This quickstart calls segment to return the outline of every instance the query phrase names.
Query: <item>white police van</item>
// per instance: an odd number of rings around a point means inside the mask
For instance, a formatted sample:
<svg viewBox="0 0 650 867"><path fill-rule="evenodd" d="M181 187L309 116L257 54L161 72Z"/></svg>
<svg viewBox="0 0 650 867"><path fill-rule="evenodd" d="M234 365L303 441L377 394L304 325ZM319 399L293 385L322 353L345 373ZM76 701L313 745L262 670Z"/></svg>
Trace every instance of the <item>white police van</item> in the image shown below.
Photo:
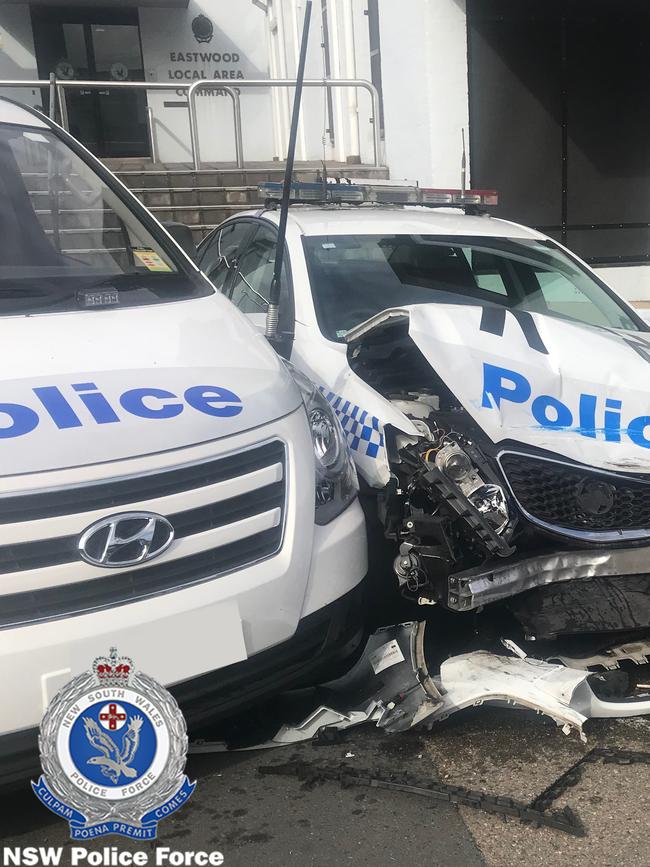
<svg viewBox="0 0 650 867"><path fill-rule="evenodd" d="M381 531L371 546L371 558L386 537L390 542L388 561L403 594L420 605L437 627L431 643L440 660L455 652L491 647L498 637L513 638L526 653L580 667L616 668L622 661L645 662L650 648L650 340L645 322L585 264L559 244L535 230L494 218L483 211L497 202L493 191L428 190L416 185L337 183L292 184L280 318L287 353L295 365L317 383L341 420L361 478L368 514ZM227 219L199 248L199 264L213 283L258 325L265 319L282 187L268 184L260 188L265 207ZM627 696L634 684L634 675L618 672L618 692Z"/></svg>
<svg viewBox="0 0 650 867"><path fill-rule="evenodd" d="M213 288L176 243L121 184L79 144L37 112L0 99L0 732L0 776L5 782L31 771L36 753L36 730L49 699L93 658L115 646L173 692L194 727L273 688L293 684L326 665L337 665L363 640L360 610L366 563L366 539L354 468L332 408L303 376L293 377L242 315Z"/></svg>

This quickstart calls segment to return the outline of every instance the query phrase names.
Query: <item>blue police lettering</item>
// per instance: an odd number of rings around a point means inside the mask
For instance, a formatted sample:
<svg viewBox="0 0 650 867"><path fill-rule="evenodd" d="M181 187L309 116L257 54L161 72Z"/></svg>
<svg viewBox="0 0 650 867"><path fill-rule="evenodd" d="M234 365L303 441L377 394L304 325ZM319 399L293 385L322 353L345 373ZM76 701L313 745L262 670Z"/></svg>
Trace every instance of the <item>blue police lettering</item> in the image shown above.
<svg viewBox="0 0 650 867"><path fill-rule="evenodd" d="M597 396L588 394L580 394L579 410L580 432L585 437L596 438L596 424L595 417L597 402Z"/></svg>
<svg viewBox="0 0 650 867"><path fill-rule="evenodd" d="M620 442L620 435L621 419L620 410L622 406L622 401L607 399L605 403L606 409L604 416L604 421L605 437L606 441L616 442Z"/></svg>
<svg viewBox="0 0 650 867"><path fill-rule="evenodd" d="M28 407L22 405L10 403L0 403L0 438L10 438L27 434L36 428L39 422L39 418L36 412ZM5 417L9 418L11 424L7 426L5 423Z"/></svg>
<svg viewBox="0 0 650 867"><path fill-rule="evenodd" d="M650 416L644 416L633 419L628 426L628 434L631 440L636 444L645 448L650 448L650 436L646 436L646 428L650 427Z"/></svg>
<svg viewBox="0 0 650 867"><path fill-rule="evenodd" d="M120 420L115 411L104 396L99 392L94 382L72 384L72 388L78 393L79 397L98 424L102 424L119 422Z"/></svg>
<svg viewBox="0 0 650 867"><path fill-rule="evenodd" d="M31 389L45 412L42 416L32 407L16 403L0 403L0 439L10 439L26 435L36 429L44 418L48 417L59 430L78 428L87 424L88 415L98 425L117 423L124 420L94 382L70 383L73 394L66 396L64 386L39 386ZM234 417L243 411L243 402L239 396L227 388L210 385L196 385L186 389L182 397L168 390L155 387L147 387L128 389L119 396L119 407L128 414L139 418L156 420L176 418L188 408L204 415L220 418ZM74 407L74 399L78 399L83 406Z"/></svg>
<svg viewBox="0 0 650 867"><path fill-rule="evenodd" d="M534 421L540 426L549 430L571 430L585 437L596 438L598 430L603 432L605 441L619 443L625 433L633 443L641 447L650 449L650 416L640 416L631 420L626 427L622 427L622 400L604 398L603 425L597 428L596 420L598 401L597 395L581 393L578 402L578 425L574 427L574 416L570 407L552 395L540 395L533 398L530 409ZM532 397L532 386L525 376L516 371L485 363L483 367L483 377L482 408L499 409L504 402L524 404Z"/></svg>
<svg viewBox="0 0 650 867"><path fill-rule="evenodd" d="M238 414L241 410L241 400L232 392L223 388L215 388L211 386L194 386L185 391L185 401L197 410L212 415L222 417L230 417Z"/></svg>
<svg viewBox="0 0 650 867"><path fill-rule="evenodd" d="M33 388L33 391L36 395L58 428L63 429L83 426L81 421L61 392L60 389L54 386Z"/></svg>
<svg viewBox="0 0 650 867"><path fill-rule="evenodd" d="M542 395L534 399L531 408L532 414L539 424L545 427L556 428L570 427L573 422L573 417L569 409L562 403L554 397L547 395Z"/></svg>
<svg viewBox="0 0 650 867"><path fill-rule="evenodd" d="M166 390L157 388L136 388L125 392L120 398L120 402L123 408L132 414L144 418L171 418L180 414L183 410L183 403L172 402L168 399L175 399L176 395Z"/></svg>
<svg viewBox="0 0 650 867"><path fill-rule="evenodd" d="M502 398L512 402L523 403L531 397L531 386L527 379L519 373L484 363L484 381L482 407L500 407ZM511 387L504 387L509 383Z"/></svg>

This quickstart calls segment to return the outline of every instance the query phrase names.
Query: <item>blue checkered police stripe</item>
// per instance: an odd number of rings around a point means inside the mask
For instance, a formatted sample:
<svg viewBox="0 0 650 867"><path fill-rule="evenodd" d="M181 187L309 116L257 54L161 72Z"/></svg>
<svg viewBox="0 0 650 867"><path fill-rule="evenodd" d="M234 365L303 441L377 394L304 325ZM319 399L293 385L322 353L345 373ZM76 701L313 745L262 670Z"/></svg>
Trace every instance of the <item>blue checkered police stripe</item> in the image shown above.
<svg viewBox="0 0 650 867"><path fill-rule="evenodd" d="M320 390L334 409L345 433L350 448L357 453L376 459L379 453L380 449L384 448L384 439L383 430L379 419L339 395L320 386Z"/></svg>

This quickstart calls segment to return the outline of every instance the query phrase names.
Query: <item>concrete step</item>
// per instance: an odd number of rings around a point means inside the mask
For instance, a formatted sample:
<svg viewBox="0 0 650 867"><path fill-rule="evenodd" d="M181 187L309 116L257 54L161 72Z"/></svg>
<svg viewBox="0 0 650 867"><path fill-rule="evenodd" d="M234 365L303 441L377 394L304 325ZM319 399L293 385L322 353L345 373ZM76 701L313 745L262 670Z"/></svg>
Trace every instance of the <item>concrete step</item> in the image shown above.
<svg viewBox="0 0 650 867"><path fill-rule="evenodd" d="M279 163L251 165L244 170L222 165L207 167L199 172L182 165L154 165L138 160L105 161L158 220L180 222L190 227L196 243L229 216L242 210L259 207L262 203L258 191L258 184L270 181L283 181L285 168ZM59 212L59 228L65 248L76 251L91 251L87 255L102 255L92 253L102 232L105 243L112 248L120 248L119 225L114 213L99 201L96 208L76 209L70 206L73 193L63 189L58 196ZM46 231L53 232L55 225L50 208L47 174L32 172L26 179L35 208ZM328 164L328 174L364 178L389 178L388 168L361 165ZM321 164L298 164L294 176L295 180L314 181Z"/></svg>

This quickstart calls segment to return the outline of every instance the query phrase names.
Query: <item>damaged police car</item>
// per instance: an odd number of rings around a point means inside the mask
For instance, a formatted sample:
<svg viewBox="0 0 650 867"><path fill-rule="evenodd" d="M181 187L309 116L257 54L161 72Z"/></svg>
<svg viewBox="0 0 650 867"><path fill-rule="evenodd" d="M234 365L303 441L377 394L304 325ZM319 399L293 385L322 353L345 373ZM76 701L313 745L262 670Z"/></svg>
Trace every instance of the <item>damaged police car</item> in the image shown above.
<svg viewBox="0 0 650 867"><path fill-rule="evenodd" d="M393 570L402 593L424 607L429 625L427 666L437 684L438 698L448 690L440 679L448 655L470 655L475 678L495 673L493 648L504 638L520 662L581 669L594 695L581 705L584 716L648 713L650 695L622 670L594 681L588 669L616 669L623 660L642 664L650 653L650 338L644 321L572 253L539 232L480 213L482 205L495 203L494 193L437 191L416 187L336 183L292 185L280 317L286 356L315 382L338 414L382 534L392 542ZM281 185L262 185L265 208L226 220L199 248L201 267L225 294L259 326L264 322L273 266ZM595 695L619 700L605 713ZM523 704L522 695L497 689L495 693ZM410 635L411 649L425 640L420 633ZM489 700L480 688L469 701ZM559 692L570 702L565 677ZM501 665L498 676L515 682ZM538 666L529 681L545 676Z"/></svg>

